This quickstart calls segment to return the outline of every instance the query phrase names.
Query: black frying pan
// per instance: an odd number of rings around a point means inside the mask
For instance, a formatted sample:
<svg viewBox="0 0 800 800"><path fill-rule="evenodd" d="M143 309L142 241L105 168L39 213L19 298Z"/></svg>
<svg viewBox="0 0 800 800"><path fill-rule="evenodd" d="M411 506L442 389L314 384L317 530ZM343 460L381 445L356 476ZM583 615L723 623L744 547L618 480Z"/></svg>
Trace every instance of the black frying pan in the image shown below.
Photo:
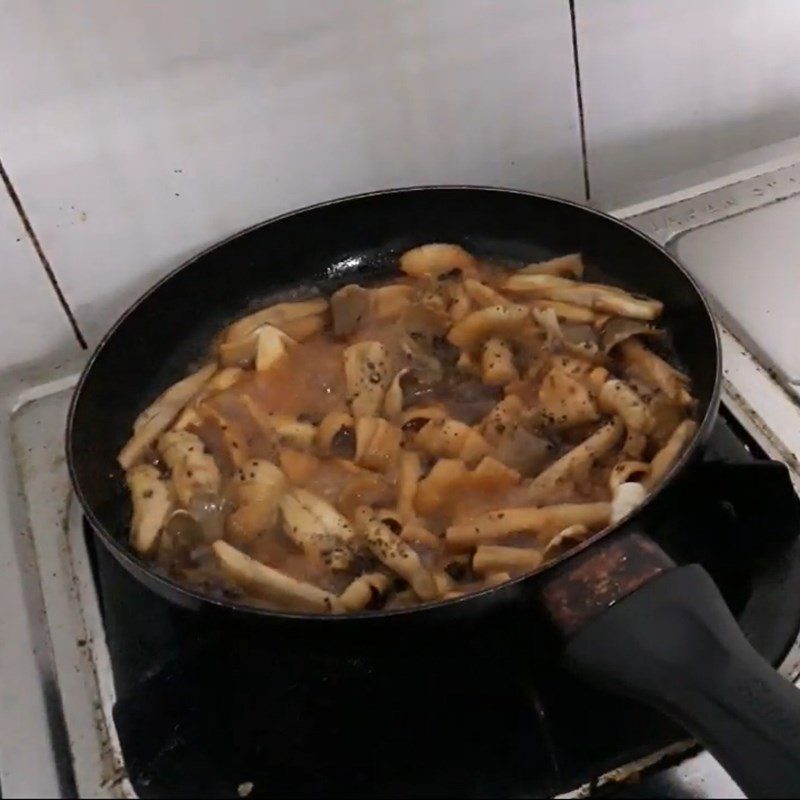
<svg viewBox="0 0 800 800"><path fill-rule="evenodd" d="M185 607L229 613L265 625L304 626L335 635L366 626L373 630L395 625L451 625L523 597L538 596L546 613L565 635L565 663L587 677L662 709L708 746L748 794L796 796L800 789L800 695L750 648L707 573L695 566L677 568L641 531L646 520L664 512L674 485L701 449L719 410L720 346L708 306L694 282L668 253L633 229L605 215L568 202L521 192L478 188L444 187L391 191L344 199L289 214L245 231L194 258L159 283L130 308L100 344L82 376L71 407L67 435L68 462L77 495L98 537L122 565L152 590ZM532 261L574 251L583 252L589 277L657 297L665 303L664 325L669 329L680 365L691 377L694 395L699 399L697 435L658 491L629 519L541 570L505 585L450 601L403 610L332 617L274 612L209 597L175 583L155 571L127 547L131 503L116 458L139 411L204 355L215 332L251 308L302 283L328 292L343 283L375 277L395 269L396 257L407 248L430 241L456 241L475 253Z"/></svg>

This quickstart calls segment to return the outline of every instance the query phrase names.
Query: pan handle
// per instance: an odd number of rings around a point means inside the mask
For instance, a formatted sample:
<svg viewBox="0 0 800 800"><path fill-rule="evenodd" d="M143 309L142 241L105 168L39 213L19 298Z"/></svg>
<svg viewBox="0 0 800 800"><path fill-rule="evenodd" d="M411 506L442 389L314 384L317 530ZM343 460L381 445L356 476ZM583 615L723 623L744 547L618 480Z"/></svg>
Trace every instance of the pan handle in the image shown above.
<svg viewBox="0 0 800 800"><path fill-rule="evenodd" d="M749 644L709 575L699 565L668 570L603 612L572 637L566 648L567 663L573 671L605 688L644 701L676 720L715 756L748 797L800 797L800 692L761 658Z"/></svg>

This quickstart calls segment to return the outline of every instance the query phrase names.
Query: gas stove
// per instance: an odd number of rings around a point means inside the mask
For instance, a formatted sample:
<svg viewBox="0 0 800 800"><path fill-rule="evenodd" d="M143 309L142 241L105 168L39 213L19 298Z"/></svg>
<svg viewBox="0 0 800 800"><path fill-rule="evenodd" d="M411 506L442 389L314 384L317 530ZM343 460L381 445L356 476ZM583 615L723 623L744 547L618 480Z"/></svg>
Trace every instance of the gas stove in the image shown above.
<svg viewBox="0 0 800 800"><path fill-rule="evenodd" d="M0 467L7 490L0 503L14 537L0 537L2 623L0 627L0 753L4 793L14 795L119 797L288 795L519 796L739 796L724 772L669 722L641 708L598 694L537 659L534 647L519 654L506 643L522 638L495 630L493 651L459 652L458 659L435 647L406 657L372 650L344 652L273 641L234 646L236 631L203 626L139 587L95 542L70 491L63 451L64 418L79 364L67 364L44 376L10 376L2 387L6 411ZM793 364L780 347L773 348L763 316L753 318L705 274L700 277L717 300L725 376L722 413L700 475L708 491L707 516L688 522L679 557L707 564L754 644L790 677L797 678L800 656L798 645L800 549L793 494L800 486L800 417ZM691 269L693 258L708 258L705 233L724 223L768 210L775 201L800 199L800 158L784 154L759 171L752 166L677 189L664 186L657 197L616 212L681 254Z"/></svg>

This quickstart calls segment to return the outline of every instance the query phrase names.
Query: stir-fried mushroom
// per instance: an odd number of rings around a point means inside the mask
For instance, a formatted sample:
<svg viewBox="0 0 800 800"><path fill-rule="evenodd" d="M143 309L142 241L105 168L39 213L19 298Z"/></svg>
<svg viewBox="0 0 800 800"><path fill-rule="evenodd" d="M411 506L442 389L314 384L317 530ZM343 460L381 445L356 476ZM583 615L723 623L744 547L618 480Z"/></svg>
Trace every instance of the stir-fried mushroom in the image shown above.
<svg viewBox="0 0 800 800"><path fill-rule="evenodd" d="M216 372L216 366L212 364L206 366L170 387L138 416L134 424L134 434L119 453L118 462L126 470L141 460L149 449L183 409L206 384Z"/></svg>
<svg viewBox="0 0 800 800"><path fill-rule="evenodd" d="M400 257L400 269L407 274L414 277L437 276L456 270L460 270L465 274L474 274L478 262L465 250L457 245L441 243L434 243L421 246L408 251Z"/></svg>
<svg viewBox="0 0 800 800"><path fill-rule="evenodd" d="M465 424L454 420L431 420L419 432L414 439L414 444L425 452L435 457L444 458L459 458L468 465L475 465L481 458L489 453L490 449L488 444L479 433Z"/></svg>
<svg viewBox="0 0 800 800"><path fill-rule="evenodd" d="M464 288L469 298L478 306L484 308L490 306L507 306L514 305L513 301L506 298L501 294L486 284L478 280L467 277L464 281Z"/></svg>
<svg viewBox="0 0 800 800"><path fill-rule="evenodd" d="M580 252L558 257L542 262L532 263L520 269L518 274L536 274L551 275L569 278L579 279L583 277L584 265Z"/></svg>
<svg viewBox="0 0 800 800"><path fill-rule="evenodd" d="M616 317L609 320L602 329L601 340L603 353L609 353L618 345L630 338L644 335L656 337L662 337L664 332L650 324L638 320Z"/></svg>
<svg viewBox="0 0 800 800"><path fill-rule="evenodd" d="M392 284L387 286L377 287L370 290L369 298L370 302L370 314L376 320L381 321L397 319L411 303L416 291L414 287L406 284Z"/></svg>
<svg viewBox="0 0 800 800"><path fill-rule="evenodd" d="M212 403L203 402L199 404L196 411L200 420L215 426L218 430L229 462L236 468L240 468L249 458L248 437L242 425L238 420L233 420L225 415Z"/></svg>
<svg viewBox="0 0 800 800"><path fill-rule="evenodd" d="M361 417L356 424L356 445L355 462L361 466L380 472L386 472L393 467L398 455L402 438L402 431L384 419L377 417Z"/></svg>
<svg viewBox="0 0 800 800"><path fill-rule="evenodd" d="M510 291L533 295L534 297L571 303L615 315L645 320L655 320L662 312L664 306L661 302L647 298L636 297L620 289L600 284L588 284L545 274L515 274L506 281L505 288Z"/></svg>
<svg viewBox="0 0 800 800"><path fill-rule="evenodd" d="M307 490L297 488L284 494L280 501L284 530L288 537L301 547L308 556L324 564L333 570L346 569L352 561L353 553L349 545L354 536L354 531L345 518L331 505Z"/></svg>
<svg viewBox="0 0 800 800"><path fill-rule="evenodd" d="M234 491L237 508L228 518L228 527L233 541L243 544L252 540L261 532L270 530L276 524L280 500L287 486L286 478L281 470L269 461L254 459L246 464L237 474Z"/></svg>
<svg viewBox="0 0 800 800"><path fill-rule="evenodd" d="M567 504L542 507L531 507L500 509L449 527L446 532L446 540L449 547L455 551L468 549L482 543L502 539L514 534L531 534L541 542L547 542L559 531L570 525L581 524L596 530L608 524L611 513L611 504L600 503Z"/></svg>
<svg viewBox="0 0 800 800"><path fill-rule="evenodd" d="M330 302L333 332L336 337L348 337L355 332L369 311L369 290L353 283L340 289L331 296Z"/></svg>
<svg viewBox="0 0 800 800"><path fill-rule="evenodd" d="M536 569L542 562L543 558L541 553L533 549L495 545L479 545L476 549L472 562L473 570L479 574L502 572L526 572Z"/></svg>
<svg viewBox="0 0 800 800"><path fill-rule="evenodd" d="M430 572L423 564L417 552L398 536L385 524L377 519L369 507L363 506L356 510L356 523L363 540L374 556L386 566L406 580L419 598L424 601L434 600L438 593L436 585Z"/></svg>
<svg viewBox="0 0 800 800"><path fill-rule="evenodd" d="M324 315L328 307L328 301L322 298L316 298L311 300L273 305L239 320L228 328L222 335L217 350L220 363L224 366L243 366L252 364L256 356L260 332L265 328L273 327L279 329L296 341L303 341L324 327L325 323Z"/></svg>
<svg viewBox="0 0 800 800"><path fill-rule="evenodd" d="M325 416L320 423L316 433L316 445L323 454L335 456L341 458L354 458L356 450L355 424L352 416L344 412L334 411Z"/></svg>
<svg viewBox="0 0 800 800"><path fill-rule="evenodd" d="M172 484L178 499L184 507L188 506L195 495L201 492L214 495L219 493L221 479L219 468L211 455L205 451L203 443L197 435L187 431L171 431L164 434L159 441L158 448L160 455L171 471Z"/></svg>
<svg viewBox="0 0 800 800"><path fill-rule="evenodd" d="M363 610L381 598L388 590L392 583L392 579L388 574L377 572L363 574L355 579L340 595L339 599L346 611L353 612Z"/></svg>
<svg viewBox="0 0 800 800"><path fill-rule="evenodd" d="M564 302L548 300L534 300L529 303L532 310L545 311L551 310L556 316L559 321L583 324L593 324L597 319L597 314L589 308L582 306Z"/></svg>
<svg viewBox="0 0 800 800"><path fill-rule="evenodd" d="M632 375L651 388L661 391L670 400L684 406L692 404L692 398L687 389L688 379L682 374L636 339L627 339L619 345L619 350L626 366Z"/></svg>
<svg viewBox="0 0 800 800"><path fill-rule="evenodd" d="M623 433L624 427L619 417L604 425L579 445L571 450L537 476L528 487L528 497L534 502L545 503L552 500L566 484L585 479L589 471L596 461L610 451L619 441Z"/></svg>
<svg viewBox="0 0 800 800"><path fill-rule="evenodd" d="M255 367L258 372L266 372L279 364L289 356L290 348L297 343L281 330L270 325L264 325L258 330Z"/></svg>
<svg viewBox="0 0 800 800"><path fill-rule="evenodd" d="M458 492L468 475L467 467L461 460L441 458L437 461L427 476L419 482L415 499L415 507L417 512L424 517L447 513L458 501Z"/></svg>
<svg viewBox="0 0 800 800"><path fill-rule="evenodd" d="M493 337L484 342L482 358L482 370L484 384L502 386L519 379L518 373L514 363L514 358L512 350L508 343L502 339Z"/></svg>
<svg viewBox="0 0 800 800"><path fill-rule="evenodd" d="M384 401L384 414L391 420L398 420L403 410L404 401L403 392L402 381L405 375L409 374L410 369L402 369L397 372L385 394Z"/></svg>
<svg viewBox="0 0 800 800"><path fill-rule="evenodd" d="M692 420L687 419L678 426L662 449L656 454L651 463L650 472L645 480L645 484L649 489L668 472L695 434L698 425Z"/></svg>
<svg viewBox="0 0 800 800"><path fill-rule="evenodd" d="M564 370L556 366L543 378L539 392L540 408L546 421L550 426L558 428L571 427L596 421L599 417L597 406L586 387Z"/></svg>
<svg viewBox="0 0 800 800"><path fill-rule="evenodd" d="M344 350L344 364L348 398L354 417L379 415L385 394L391 379L391 365L388 351L382 343L375 341L367 341L352 345Z"/></svg>
<svg viewBox="0 0 800 800"><path fill-rule="evenodd" d="M173 507L173 503L169 484L161 476L157 468L147 464L141 464L130 469L126 474L126 481L131 494L133 513L131 525L131 543L140 554L147 554L153 551L164 524Z"/></svg>
<svg viewBox="0 0 800 800"><path fill-rule="evenodd" d="M238 320L227 329L223 336L223 341L229 343L250 337L260 328L265 325L270 325L280 329L288 322L301 318L323 314L328 308L328 301L323 298L315 298L310 300L275 304Z"/></svg>
<svg viewBox="0 0 800 800"><path fill-rule="evenodd" d="M601 409L606 413L619 415L625 423L629 431L640 432L645 431L649 423L647 407L635 391L624 382L617 379L613 379L606 382L600 392L598 398L598 403Z"/></svg>
<svg viewBox="0 0 800 800"><path fill-rule="evenodd" d="M583 542L591 535L591 531L583 524L575 524L569 526L561 531L548 542L543 553L543 560L546 562L554 560Z"/></svg>
<svg viewBox="0 0 800 800"><path fill-rule="evenodd" d="M403 522L407 523L417 519L414 507L414 500L422 473L422 468L420 458L417 452L405 451L400 454L398 481L398 493L397 506L400 517Z"/></svg>
<svg viewBox="0 0 800 800"><path fill-rule="evenodd" d="M477 347L484 341L492 336L505 337L513 337L523 331L530 316L530 311L526 306L518 305L497 305L484 308L473 312L450 328L447 338L455 346L469 350Z"/></svg>
<svg viewBox="0 0 800 800"><path fill-rule="evenodd" d="M294 611L329 612L343 612L347 609L336 596L313 585L293 578L254 559L223 541L217 541L211 546L226 574L235 582L258 596L276 603L281 607Z"/></svg>

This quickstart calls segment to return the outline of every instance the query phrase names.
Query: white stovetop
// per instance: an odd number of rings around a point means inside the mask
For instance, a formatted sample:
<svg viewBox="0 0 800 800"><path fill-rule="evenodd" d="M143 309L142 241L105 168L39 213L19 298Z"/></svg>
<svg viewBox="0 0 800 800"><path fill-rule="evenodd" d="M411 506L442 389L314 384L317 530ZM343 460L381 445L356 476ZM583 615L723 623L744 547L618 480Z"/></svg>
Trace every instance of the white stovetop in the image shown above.
<svg viewBox="0 0 800 800"><path fill-rule="evenodd" d="M71 501L62 443L67 402L80 364L53 364L52 374L0 376L0 519L14 536L0 536L0 777L4 796L64 796L77 789L81 796L130 796L132 790L124 776L110 712L114 697L108 659L76 508ZM787 344L797 323L792 309L794 253L800 254L800 238L793 223L795 210L800 211L800 143L795 141L725 165L713 165L700 176L686 176L616 213L676 251L716 297L720 308L726 404L771 456L786 462L800 488L800 416L795 389L788 381L776 380L765 366L779 365L791 379L800 376L800 363ZM734 785L706 753L650 778L651 796L741 796ZM796 677L798 662L794 652L783 671Z"/></svg>

